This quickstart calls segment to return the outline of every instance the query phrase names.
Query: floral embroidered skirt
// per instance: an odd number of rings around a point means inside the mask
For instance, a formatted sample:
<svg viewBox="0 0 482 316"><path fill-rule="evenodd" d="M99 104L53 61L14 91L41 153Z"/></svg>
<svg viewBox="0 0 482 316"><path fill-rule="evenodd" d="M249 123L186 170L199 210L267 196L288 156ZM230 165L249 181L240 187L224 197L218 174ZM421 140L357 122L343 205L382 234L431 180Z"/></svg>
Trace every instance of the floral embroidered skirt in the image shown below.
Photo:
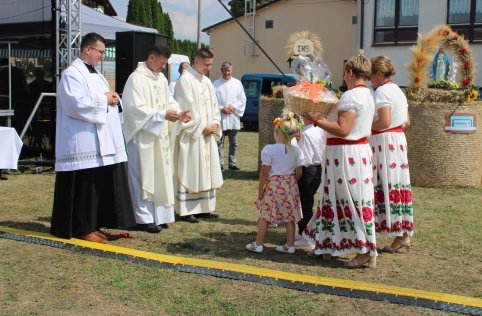
<svg viewBox="0 0 482 316"><path fill-rule="evenodd" d="M320 200L317 211L305 229L303 236L307 241L315 245L315 254L331 254L335 256L353 253L363 254L369 252L371 256L377 256L373 204L374 195L373 189L372 154L370 146L366 144L359 145L345 145L327 146L325 152L325 158L323 162L324 173L322 182L323 190L320 194Z"/></svg>
<svg viewBox="0 0 482 316"><path fill-rule="evenodd" d="M271 224L279 224L287 222L292 222L297 223L302 217L298 186L294 175L276 175L269 178L265 187L265 191L262 199L257 204L258 211L260 212L260 218Z"/></svg>
<svg viewBox="0 0 482 316"><path fill-rule="evenodd" d="M412 237L414 227L413 216L412 195L407 154L407 142L404 133L389 132L371 136L370 143L373 153L373 165L375 197L375 224L377 233L393 236L401 236L405 233Z"/></svg>

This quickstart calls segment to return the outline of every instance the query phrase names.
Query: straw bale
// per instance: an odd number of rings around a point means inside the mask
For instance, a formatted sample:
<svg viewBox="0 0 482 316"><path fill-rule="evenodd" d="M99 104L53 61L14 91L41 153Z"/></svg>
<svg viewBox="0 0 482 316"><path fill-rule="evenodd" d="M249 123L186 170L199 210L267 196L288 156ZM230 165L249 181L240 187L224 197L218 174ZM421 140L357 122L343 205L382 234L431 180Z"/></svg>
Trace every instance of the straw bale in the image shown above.
<svg viewBox="0 0 482 316"><path fill-rule="evenodd" d="M457 104L449 103L417 103L411 102L409 108L409 112L411 120L411 126L405 132L407 139L411 181L414 185L426 187L455 186L480 186L482 182L482 102L464 103L457 108ZM454 112L459 113L476 113L477 132L470 134L449 133L444 131L446 113Z"/></svg>
<svg viewBox="0 0 482 316"><path fill-rule="evenodd" d="M258 163L258 172L261 165L261 159L260 154L265 145L275 143L274 135L273 122L275 118L280 116L283 111L285 104L283 98L272 98L262 97L260 101L259 114L259 140Z"/></svg>

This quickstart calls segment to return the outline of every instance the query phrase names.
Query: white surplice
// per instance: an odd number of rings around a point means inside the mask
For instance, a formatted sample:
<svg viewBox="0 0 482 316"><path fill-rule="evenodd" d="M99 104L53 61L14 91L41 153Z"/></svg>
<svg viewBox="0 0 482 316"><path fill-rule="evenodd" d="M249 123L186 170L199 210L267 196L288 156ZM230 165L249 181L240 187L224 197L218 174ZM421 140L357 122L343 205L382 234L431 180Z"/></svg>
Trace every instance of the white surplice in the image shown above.
<svg viewBox="0 0 482 316"><path fill-rule="evenodd" d="M227 114L221 112L221 118L222 130L240 130L240 119L244 114L246 103L246 97L242 83L237 78L231 78L227 81L222 77L213 82L215 89L217 98L219 105L219 109L221 110L228 105L233 106L235 110L233 113Z"/></svg>
<svg viewBox="0 0 482 316"><path fill-rule="evenodd" d="M121 124L122 117L121 106L109 106L105 92L110 91L109 84L102 74L89 72L85 64L80 59L76 59L62 74L58 87L58 100L56 130L56 156L55 171L71 171L105 166L127 161L126 153Z"/></svg>
<svg viewBox="0 0 482 316"><path fill-rule="evenodd" d="M213 212L215 208L215 189L220 188L223 183L219 160L217 142L221 136L220 113L213 85L207 77L196 72L193 68L189 68L177 81L174 96L182 110L189 110L192 120L181 125L181 129L177 138L175 160L175 167L178 192L177 197L176 211L182 216ZM215 135L206 136L202 133L207 124L218 124L218 129Z"/></svg>
<svg viewBox="0 0 482 316"><path fill-rule="evenodd" d="M129 169L129 180L137 224L155 223L157 225L174 222L174 205L175 201L173 181L173 175L172 150L174 146L171 142L171 135L175 134L175 125L169 123L165 118L166 110L171 109L179 110L179 106L171 96L166 78L162 73L158 74L152 71L142 61L130 76L125 85L122 98L125 111L124 131L128 145Z"/></svg>

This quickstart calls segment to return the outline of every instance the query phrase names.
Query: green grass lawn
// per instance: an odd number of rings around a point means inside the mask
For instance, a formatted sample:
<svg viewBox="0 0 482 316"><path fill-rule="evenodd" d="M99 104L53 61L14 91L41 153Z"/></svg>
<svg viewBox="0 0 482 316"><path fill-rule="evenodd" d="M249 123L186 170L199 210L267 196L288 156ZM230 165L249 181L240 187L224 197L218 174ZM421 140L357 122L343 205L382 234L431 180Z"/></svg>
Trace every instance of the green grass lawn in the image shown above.
<svg viewBox="0 0 482 316"><path fill-rule="evenodd" d="M136 239L115 241L111 244L159 253L245 264L306 274L392 285L482 298L481 256L482 236L479 229L482 224L482 188L413 188L416 229L411 254L380 254L376 269L346 270L341 264L350 257L328 262L308 256L303 250L291 255L276 253L273 246L285 241L285 231L283 227L270 230L267 237L267 249L260 255L244 251L244 245L255 238L257 213L254 206L257 190L257 167L258 135L252 132L241 132L238 156L240 172L224 171L225 184L218 194L217 212L221 217L217 220L203 221L197 225L181 222L172 224L168 229L156 235L138 232ZM165 270L32 244L0 239L0 315L73 314L142 314L165 315L191 314L234 315L319 315L362 314L391 315L395 313L431 315L439 312L421 308L304 292L246 282L229 280ZM0 226L4 226L48 233L55 176L53 172L40 174L12 174L7 181L0 181ZM378 238L379 247L390 242L388 238Z"/></svg>

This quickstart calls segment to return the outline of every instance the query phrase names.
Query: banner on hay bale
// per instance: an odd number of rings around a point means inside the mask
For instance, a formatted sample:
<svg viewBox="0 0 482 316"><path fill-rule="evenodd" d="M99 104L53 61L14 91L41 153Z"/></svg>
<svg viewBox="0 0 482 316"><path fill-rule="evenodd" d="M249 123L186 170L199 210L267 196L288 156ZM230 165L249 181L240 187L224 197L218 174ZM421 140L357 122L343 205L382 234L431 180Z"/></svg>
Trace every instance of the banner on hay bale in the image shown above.
<svg viewBox="0 0 482 316"><path fill-rule="evenodd" d="M476 113L450 113L446 112L445 115L445 131L451 133L458 133L471 134L476 132L477 128L476 117Z"/></svg>

